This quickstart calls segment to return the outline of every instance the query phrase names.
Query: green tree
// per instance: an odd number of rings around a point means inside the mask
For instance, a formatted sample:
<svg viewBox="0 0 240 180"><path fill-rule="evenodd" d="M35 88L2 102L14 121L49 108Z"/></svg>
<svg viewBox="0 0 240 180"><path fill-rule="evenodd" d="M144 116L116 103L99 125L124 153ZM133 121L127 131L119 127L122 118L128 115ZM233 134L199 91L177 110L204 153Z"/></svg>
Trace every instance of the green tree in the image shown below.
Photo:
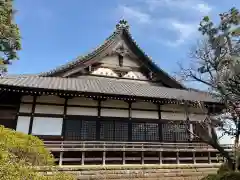
<svg viewBox="0 0 240 180"><path fill-rule="evenodd" d="M228 12L220 14L220 23L216 25L208 16L204 17L199 26L199 30L203 36L203 40L191 51L191 59L192 61L188 67L181 67L181 76L188 81L194 81L205 85L214 96L224 103L226 108L224 113L214 118L220 122L221 122L219 127L222 132L235 138L235 163L237 158L237 152L239 143L240 125L240 113L239 109L240 95L240 14L238 9L232 7ZM204 127L202 124L206 123L211 126L213 136L201 136L204 140L219 150L223 156L227 158L230 164L234 165L234 162L230 156L220 145L217 138L213 121L200 122L200 126ZM239 166L236 163L235 169Z"/></svg>
<svg viewBox="0 0 240 180"><path fill-rule="evenodd" d="M75 178L69 174L61 173L57 172L54 168L54 159L51 153L44 147L44 143L38 138L33 136L24 134L10 129L5 128L2 126L0 126L0 165L1 163L0 170L0 179L7 180L20 180L24 179L28 180L74 180ZM37 166L41 168L41 166L48 167L49 171L52 175L48 176L40 174L37 170Z"/></svg>
<svg viewBox="0 0 240 180"><path fill-rule="evenodd" d="M0 75L5 72L7 71L7 65L11 64L12 60L18 59L17 52L17 51L21 49L20 36L19 28L18 28L17 24L15 24L13 20L13 16L15 12L13 8L13 0L0 0Z"/></svg>

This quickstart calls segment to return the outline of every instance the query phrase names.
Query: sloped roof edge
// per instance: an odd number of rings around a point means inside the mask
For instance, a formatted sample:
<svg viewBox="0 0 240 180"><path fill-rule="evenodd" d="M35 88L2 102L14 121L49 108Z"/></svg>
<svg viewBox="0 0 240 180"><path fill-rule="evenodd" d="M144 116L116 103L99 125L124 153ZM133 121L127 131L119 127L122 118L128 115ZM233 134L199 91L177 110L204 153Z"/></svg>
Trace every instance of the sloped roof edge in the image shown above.
<svg viewBox="0 0 240 180"><path fill-rule="evenodd" d="M146 59L146 60L149 64L151 66L158 72L166 78L178 85L178 88L185 88L183 89L187 88L182 84L169 75L168 73L163 70L145 53L136 42L131 34L129 30L129 26L126 20L120 20L118 24L116 25L116 29L102 44L86 55L80 56L73 60L68 63L58 67L47 72L40 73L39 75L42 76L55 76L53 75L59 72L62 72L75 67L77 65L81 63L85 62L89 59L97 54L109 44L116 36L121 34L124 33L132 44L135 46L140 56L141 56Z"/></svg>

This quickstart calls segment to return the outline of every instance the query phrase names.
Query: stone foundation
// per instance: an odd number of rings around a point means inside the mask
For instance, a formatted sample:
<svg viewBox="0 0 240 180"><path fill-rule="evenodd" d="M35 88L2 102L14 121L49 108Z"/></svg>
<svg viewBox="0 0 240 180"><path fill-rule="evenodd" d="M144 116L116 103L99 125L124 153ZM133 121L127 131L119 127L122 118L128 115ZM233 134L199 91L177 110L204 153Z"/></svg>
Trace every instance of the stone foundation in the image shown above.
<svg viewBox="0 0 240 180"><path fill-rule="evenodd" d="M130 179L133 180L141 180L145 179L150 180L199 180L203 177L207 175L216 173L220 165L221 164L203 164L199 165L159 165L158 166L154 165L127 165L119 166L115 165L109 166L68 166L58 167L59 170L69 173L75 174L79 179L84 180L90 180L88 179L97 180L113 179L118 180Z"/></svg>

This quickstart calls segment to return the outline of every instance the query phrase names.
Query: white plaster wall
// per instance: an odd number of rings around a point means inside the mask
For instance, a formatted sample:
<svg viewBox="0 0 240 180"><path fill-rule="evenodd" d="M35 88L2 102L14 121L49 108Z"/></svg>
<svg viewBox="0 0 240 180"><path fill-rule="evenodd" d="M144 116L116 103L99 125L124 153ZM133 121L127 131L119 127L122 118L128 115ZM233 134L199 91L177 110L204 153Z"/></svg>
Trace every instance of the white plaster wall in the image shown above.
<svg viewBox="0 0 240 180"><path fill-rule="evenodd" d="M132 108L141 109L149 109L158 110L158 108L156 104L148 102L143 102L139 101L141 102L132 103Z"/></svg>
<svg viewBox="0 0 240 180"><path fill-rule="evenodd" d="M153 119L159 119L158 114L158 112L156 111L150 111L136 110L132 110L131 113L131 117L134 118L138 118Z"/></svg>
<svg viewBox="0 0 240 180"><path fill-rule="evenodd" d="M91 106L97 106L98 104L98 102L97 101L90 98L77 97L75 98L69 99L68 101L68 105L76 105Z"/></svg>
<svg viewBox="0 0 240 180"><path fill-rule="evenodd" d="M111 109L101 108L101 116L116 117L128 117L128 110Z"/></svg>
<svg viewBox="0 0 240 180"><path fill-rule="evenodd" d="M30 121L30 117L28 116L18 116L16 131L22 132L28 134Z"/></svg>
<svg viewBox="0 0 240 180"><path fill-rule="evenodd" d="M129 107L128 103L120 100L105 100L107 101L102 101L101 103L101 107L109 107L124 108L128 108Z"/></svg>
<svg viewBox="0 0 240 180"><path fill-rule="evenodd" d="M206 120L204 119L208 116L205 114L189 114L189 119L192 121L201 121Z"/></svg>
<svg viewBox="0 0 240 180"><path fill-rule="evenodd" d="M184 105L171 104L167 104L165 105L161 105L160 107L162 112L163 111L167 111L180 112L185 112L185 109Z"/></svg>
<svg viewBox="0 0 240 180"><path fill-rule="evenodd" d="M50 114L63 114L64 112L64 107L62 106L44 105L36 105L35 109L35 113Z"/></svg>
<svg viewBox="0 0 240 180"><path fill-rule="evenodd" d="M67 107L67 114L70 115L80 115L93 116L97 116L98 114L98 109L96 108L91 108L75 107Z"/></svg>
<svg viewBox="0 0 240 180"><path fill-rule="evenodd" d="M33 102L33 96L22 96L21 101L24 102Z"/></svg>
<svg viewBox="0 0 240 180"><path fill-rule="evenodd" d="M172 120L186 120L186 114L184 113L179 113L165 112L161 112L161 119Z"/></svg>
<svg viewBox="0 0 240 180"><path fill-rule="evenodd" d="M58 118L40 117L34 117L32 130L32 134L37 135L61 135L62 131L63 118Z"/></svg>
<svg viewBox="0 0 240 180"><path fill-rule="evenodd" d="M26 113L31 113L32 109L32 104L20 104L20 107L19 112Z"/></svg>
<svg viewBox="0 0 240 180"><path fill-rule="evenodd" d="M36 102L48 103L63 104L64 104L65 100L64 98L61 98L57 96L49 95L45 95L41 96L38 96L36 100Z"/></svg>

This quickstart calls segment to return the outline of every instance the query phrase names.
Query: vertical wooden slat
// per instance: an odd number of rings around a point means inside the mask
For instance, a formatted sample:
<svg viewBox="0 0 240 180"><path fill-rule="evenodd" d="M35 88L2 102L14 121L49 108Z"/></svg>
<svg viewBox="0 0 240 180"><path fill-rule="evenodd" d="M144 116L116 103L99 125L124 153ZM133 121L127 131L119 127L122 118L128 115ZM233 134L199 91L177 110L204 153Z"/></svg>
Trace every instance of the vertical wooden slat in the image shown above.
<svg viewBox="0 0 240 180"><path fill-rule="evenodd" d="M82 155L81 158L81 165L84 165L85 159L85 152L83 151L81 155Z"/></svg>
<svg viewBox="0 0 240 180"><path fill-rule="evenodd" d="M122 163L124 166L126 162L125 158L126 160L126 155L125 151L123 151L122 162Z"/></svg>

